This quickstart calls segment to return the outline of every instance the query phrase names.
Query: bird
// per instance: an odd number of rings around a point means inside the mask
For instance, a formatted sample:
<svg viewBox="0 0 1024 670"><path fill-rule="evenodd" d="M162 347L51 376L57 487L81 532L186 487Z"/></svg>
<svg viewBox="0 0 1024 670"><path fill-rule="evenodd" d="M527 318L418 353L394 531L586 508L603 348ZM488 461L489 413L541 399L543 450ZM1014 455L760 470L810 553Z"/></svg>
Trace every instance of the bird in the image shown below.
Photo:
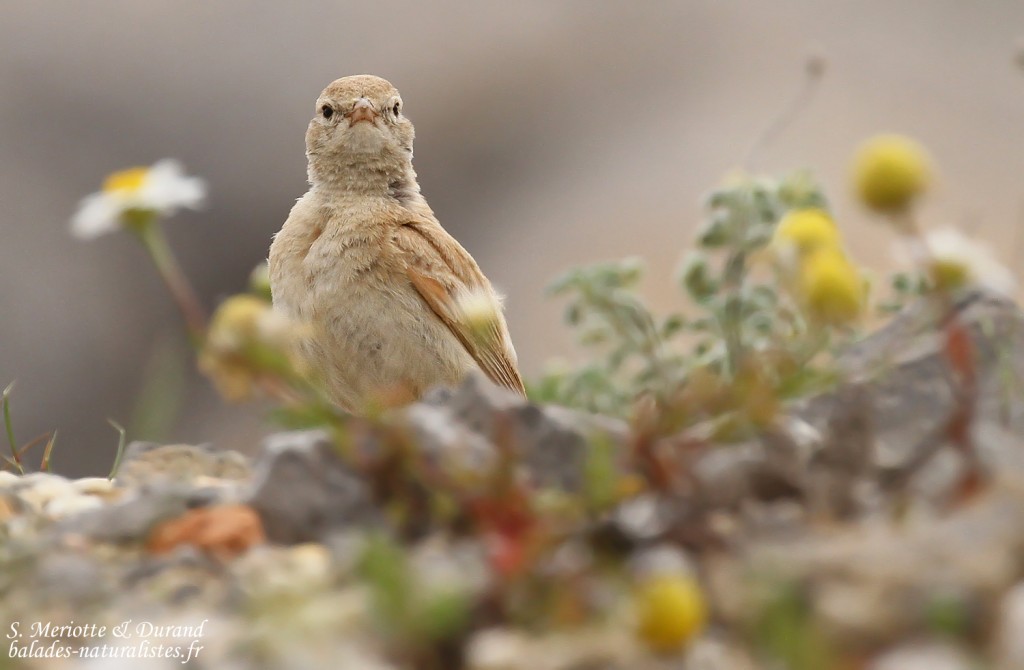
<svg viewBox="0 0 1024 670"><path fill-rule="evenodd" d="M414 126L405 114L403 99L392 83L373 75L353 75L334 80L320 93L305 136L309 190L299 198L270 246L268 262L273 307L293 321L304 325L308 334L302 341L299 355L333 402L351 414L412 403L434 386L455 386L477 369L496 384L526 396L499 296L470 253L441 226L420 190L412 163Z"/></svg>

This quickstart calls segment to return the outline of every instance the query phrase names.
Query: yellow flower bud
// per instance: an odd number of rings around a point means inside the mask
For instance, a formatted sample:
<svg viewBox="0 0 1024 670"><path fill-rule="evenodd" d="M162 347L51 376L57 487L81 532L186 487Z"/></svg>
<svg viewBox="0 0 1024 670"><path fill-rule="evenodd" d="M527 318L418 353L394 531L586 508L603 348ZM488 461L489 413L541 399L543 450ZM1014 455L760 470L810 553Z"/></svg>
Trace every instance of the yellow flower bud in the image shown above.
<svg viewBox="0 0 1024 670"><path fill-rule="evenodd" d="M857 269L840 250L824 248L813 253L802 262L798 292L805 310L813 320L830 325L841 325L853 322L860 316L864 306L866 283Z"/></svg>
<svg viewBox="0 0 1024 670"><path fill-rule="evenodd" d="M699 586L688 576L671 574L650 577L639 588L636 595L638 622L637 635L648 647L659 653L671 653L679 651L703 629L707 618L707 606Z"/></svg>
<svg viewBox="0 0 1024 670"><path fill-rule="evenodd" d="M222 394L230 400L240 400L250 396L263 376L290 363L294 340L301 335L302 330L282 315L274 311L268 302L251 294L241 294L230 297L221 304L213 315L205 344L199 358L199 368L209 376Z"/></svg>
<svg viewBox="0 0 1024 670"><path fill-rule="evenodd" d="M252 295L235 295L224 301L214 313L209 330L209 344L220 349L236 351L257 340L260 329L260 320L270 313L271 308L266 302Z"/></svg>
<svg viewBox="0 0 1024 670"><path fill-rule="evenodd" d="M269 274L269 270L267 262L263 261L253 268L249 276L248 285L249 291L254 295L263 299L268 303L272 301L272 295Z"/></svg>
<svg viewBox="0 0 1024 670"><path fill-rule="evenodd" d="M860 147L855 156L852 171L855 188L861 200L870 208L883 213L894 213L906 209L915 197L926 190L931 180L931 169L929 157L923 147L909 138L898 135L882 135L870 139Z"/></svg>
<svg viewBox="0 0 1024 670"><path fill-rule="evenodd" d="M841 248L842 242L839 230L827 212L818 208L794 209L786 214L776 227L772 240L772 247L780 254L801 258L821 248Z"/></svg>

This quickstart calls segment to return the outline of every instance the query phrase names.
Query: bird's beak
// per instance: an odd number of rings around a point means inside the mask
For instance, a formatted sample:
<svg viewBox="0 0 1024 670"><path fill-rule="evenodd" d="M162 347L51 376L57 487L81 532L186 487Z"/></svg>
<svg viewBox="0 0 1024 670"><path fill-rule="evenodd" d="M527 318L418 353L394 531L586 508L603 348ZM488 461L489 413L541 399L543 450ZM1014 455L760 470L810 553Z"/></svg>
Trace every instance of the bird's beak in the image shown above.
<svg viewBox="0 0 1024 670"><path fill-rule="evenodd" d="M375 120L378 115L370 101L365 98L360 98L355 104L351 112L348 114L349 126L353 126L360 121L368 121L375 126Z"/></svg>

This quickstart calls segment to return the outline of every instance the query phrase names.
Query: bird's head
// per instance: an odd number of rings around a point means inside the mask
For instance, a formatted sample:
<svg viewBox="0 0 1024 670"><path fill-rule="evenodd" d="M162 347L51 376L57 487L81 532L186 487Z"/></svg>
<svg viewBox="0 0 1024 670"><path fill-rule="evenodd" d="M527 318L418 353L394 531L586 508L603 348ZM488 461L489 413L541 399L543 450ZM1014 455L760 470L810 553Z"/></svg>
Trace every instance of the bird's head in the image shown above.
<svg viewBox="0 0 1024 670"><path fill-rule="evenodd" d="M326 87L317 99L315 113L307 128L306 143L311 179L375 174L386 175L403 173L411 163L414 129L412 124L403 114L403 104L399 92L387 80L371 75L356 75L338 79Z"/></svg>

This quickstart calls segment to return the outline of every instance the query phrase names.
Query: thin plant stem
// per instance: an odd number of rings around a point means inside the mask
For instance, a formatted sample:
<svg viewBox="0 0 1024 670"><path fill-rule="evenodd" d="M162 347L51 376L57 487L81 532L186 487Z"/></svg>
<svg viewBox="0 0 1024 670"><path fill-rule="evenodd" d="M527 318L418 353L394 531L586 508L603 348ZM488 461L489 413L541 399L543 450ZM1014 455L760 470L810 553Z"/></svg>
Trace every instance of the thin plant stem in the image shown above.
<svg viewBox="0 0 1024 670"><path fill-rule="evenodd" d="M810 55L805 65L804 75L801 85L797 93L790 99L788 103L759 135L748 151L742 163L746 171L752 170L756 160L764 149L768 146L799 117L800 113L813 98L824 72L823 62L819 56Z"/></svg>
<svg viewBox="0 0 1024 670"><path fill-rule="evenodd" d="M176 259L159 224L150 216L130 227L137 235L153 261L161 277L183 317L190 340L194 347L199 347L204 340L206 331L206 314L195 292Z"/></svg>
<svg viewBox="0 0 1024 670"><path fill-rule="evenodd" d="M730 376L734 378L738 375L743 363L743 345L741 329L742 311L742 304L740 296L746 272L746 265L747 253L742 250L730 255L727 261L723 281L723 287L727 292L721 318L721 327L726 348Z"/></svg>

